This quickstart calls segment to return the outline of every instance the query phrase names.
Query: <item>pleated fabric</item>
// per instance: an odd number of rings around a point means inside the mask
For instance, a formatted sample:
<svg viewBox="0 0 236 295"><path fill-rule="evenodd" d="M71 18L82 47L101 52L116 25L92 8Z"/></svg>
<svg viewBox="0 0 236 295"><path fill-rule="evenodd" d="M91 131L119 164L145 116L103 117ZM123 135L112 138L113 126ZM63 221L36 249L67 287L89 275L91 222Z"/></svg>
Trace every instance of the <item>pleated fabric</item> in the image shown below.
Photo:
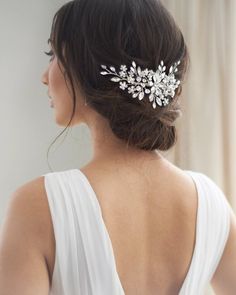
<svg viewBox="0 0 236 295"><path fill-rule="evenodd" d="M43 175L53 225L56 244L55 262L52 279L50 295L126 295L118 275L112 244L102 216L102 211L95 193L84 173L78 169L72 169L63 171L48 173ZM198 203L195 246L189 270L178 295L203 295L213 275L222 256L229 233L230 223L230 205L220 188L208 177L201 173L190 171L184 171L192 177L198 193Z"/></svg>
<svg viewBox="0 0 236 295"><path fill-rule="evenodd" d="M184 171L190 174L195 183L198 193L198 206L196 230L196 236L194 252L189 270L181 289L179 295L199 295L206 294L207 288L213 276L224 250L228 238L230 226L230 206L223 192L210 178L202 173L190 171Z"/></svg>

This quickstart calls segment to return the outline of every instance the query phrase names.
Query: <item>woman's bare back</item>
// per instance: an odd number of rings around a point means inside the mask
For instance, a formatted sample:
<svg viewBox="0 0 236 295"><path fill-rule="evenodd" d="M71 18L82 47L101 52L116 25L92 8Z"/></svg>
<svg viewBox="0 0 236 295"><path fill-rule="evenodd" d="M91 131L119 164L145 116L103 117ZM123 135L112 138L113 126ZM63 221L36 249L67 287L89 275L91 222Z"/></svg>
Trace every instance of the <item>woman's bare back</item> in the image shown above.
<svg viewBox="0 0 236 295"><path fill-rule="evenodd" d="M113 165L109 163L94 162L80 169L88 179L97 196L101 208L104 221L112 243L118 274L125 293L129 295L136 294L177 294L180 290L188 271L193 253L195 242L195 237L197 206L198 202L196 189L193 180L183 171L165 160L148 164L142 171L136 167ZM52 236L49 257L49 270L51 278L54 263L55 247L54 239Z"/></svg>

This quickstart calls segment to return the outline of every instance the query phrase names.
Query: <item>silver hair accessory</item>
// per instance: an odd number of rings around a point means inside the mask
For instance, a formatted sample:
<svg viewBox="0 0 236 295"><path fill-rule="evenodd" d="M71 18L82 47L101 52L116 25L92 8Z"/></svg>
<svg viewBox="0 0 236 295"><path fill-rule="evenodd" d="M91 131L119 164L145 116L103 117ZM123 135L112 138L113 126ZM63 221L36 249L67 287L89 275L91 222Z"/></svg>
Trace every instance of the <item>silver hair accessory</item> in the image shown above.
<svg viewBox="0 0 236 295"><path fill-rule="evenodd" d="M170 67L168 75L165 73L166 67L162 60L156 72L146 69L142 71L139 65L138 68L133 60L132 65L127 73L127 66L122 64L118 75L114 66L110 66L109 68L105 65L101 65L104 71L100 72L100 74L105 75L109 75L109 74L114 76L110 80L114 82L119 82L120 86L119 87L123 90L128 89L128 93L131 93L133 98L138 97L139 101L143 99L145 94L149 94L149 101L152 102L152 105L155 110L157 105L162 107L168 105L170 102L170 97L175 97L175 89L179 87L180 81L176 79L174 73L178 71L177 67L180 63L180 60Z"/></svg>

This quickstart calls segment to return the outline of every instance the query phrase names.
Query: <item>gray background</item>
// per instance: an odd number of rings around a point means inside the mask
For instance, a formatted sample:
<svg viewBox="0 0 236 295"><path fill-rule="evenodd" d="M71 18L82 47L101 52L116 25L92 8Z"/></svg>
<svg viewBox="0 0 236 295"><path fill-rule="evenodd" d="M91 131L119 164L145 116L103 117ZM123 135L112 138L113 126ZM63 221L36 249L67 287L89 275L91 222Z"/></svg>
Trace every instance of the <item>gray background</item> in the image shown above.
<svg viewBox="0 0 236 295"><path fill-rule="evenodd" d="M55 171L81 167L89 160L92 154L89 131L86 125L75 126L69 132L65 140L66 132L62 135L52 147L49 154L49 166L47 162L47 152L49 145L64 128L55 124L53 110L50 106L49 99L47 95L47 86L41 83L41 76L48 64L50 57L45 55L42 51L49 51L47 41L49 37L52 19L55 12L65 1L23 0L21 1L0 1L0 99L1 103L0 112L1 143L0 160L1 165L0 174L1 183L0 206L0 224L2 223L9 197L19 186L33 179L50 171L50 167Z"/></svg>

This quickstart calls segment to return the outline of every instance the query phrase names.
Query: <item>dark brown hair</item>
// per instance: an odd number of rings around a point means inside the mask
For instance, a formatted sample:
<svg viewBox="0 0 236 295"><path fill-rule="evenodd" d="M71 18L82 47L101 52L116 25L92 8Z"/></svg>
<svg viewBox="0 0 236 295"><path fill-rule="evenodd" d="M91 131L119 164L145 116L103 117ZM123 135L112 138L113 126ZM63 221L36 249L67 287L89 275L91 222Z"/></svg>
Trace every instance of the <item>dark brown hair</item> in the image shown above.
<svg viewBox="0 0 236 295"><path fill-rule="evenodd" d="M176 132L175 121L181 113L180 106L178 99L182 91L183 78L189 63L189 54L181 31L168 11L159 0L77 0L68 2L57 11L53 19L50 38L54 51L65 70L65 74L69 80L73 91L73 98L74 106L72 115L68 127L74 117L76 101L75 88L79 86L88 105L107 119L114 134L128 144L143 150L168 150L176 143ZM156 71L162 59L168 70L177 60L181 61L175 76L181 83L174 97L168 106L154 109L146 95L143 100L135 99L127 92L120 89L118 83L111 82L109 78L100 74L102 64L118 67L122 64L130 65L133 60L142 68L147 68Z"/></svg>

